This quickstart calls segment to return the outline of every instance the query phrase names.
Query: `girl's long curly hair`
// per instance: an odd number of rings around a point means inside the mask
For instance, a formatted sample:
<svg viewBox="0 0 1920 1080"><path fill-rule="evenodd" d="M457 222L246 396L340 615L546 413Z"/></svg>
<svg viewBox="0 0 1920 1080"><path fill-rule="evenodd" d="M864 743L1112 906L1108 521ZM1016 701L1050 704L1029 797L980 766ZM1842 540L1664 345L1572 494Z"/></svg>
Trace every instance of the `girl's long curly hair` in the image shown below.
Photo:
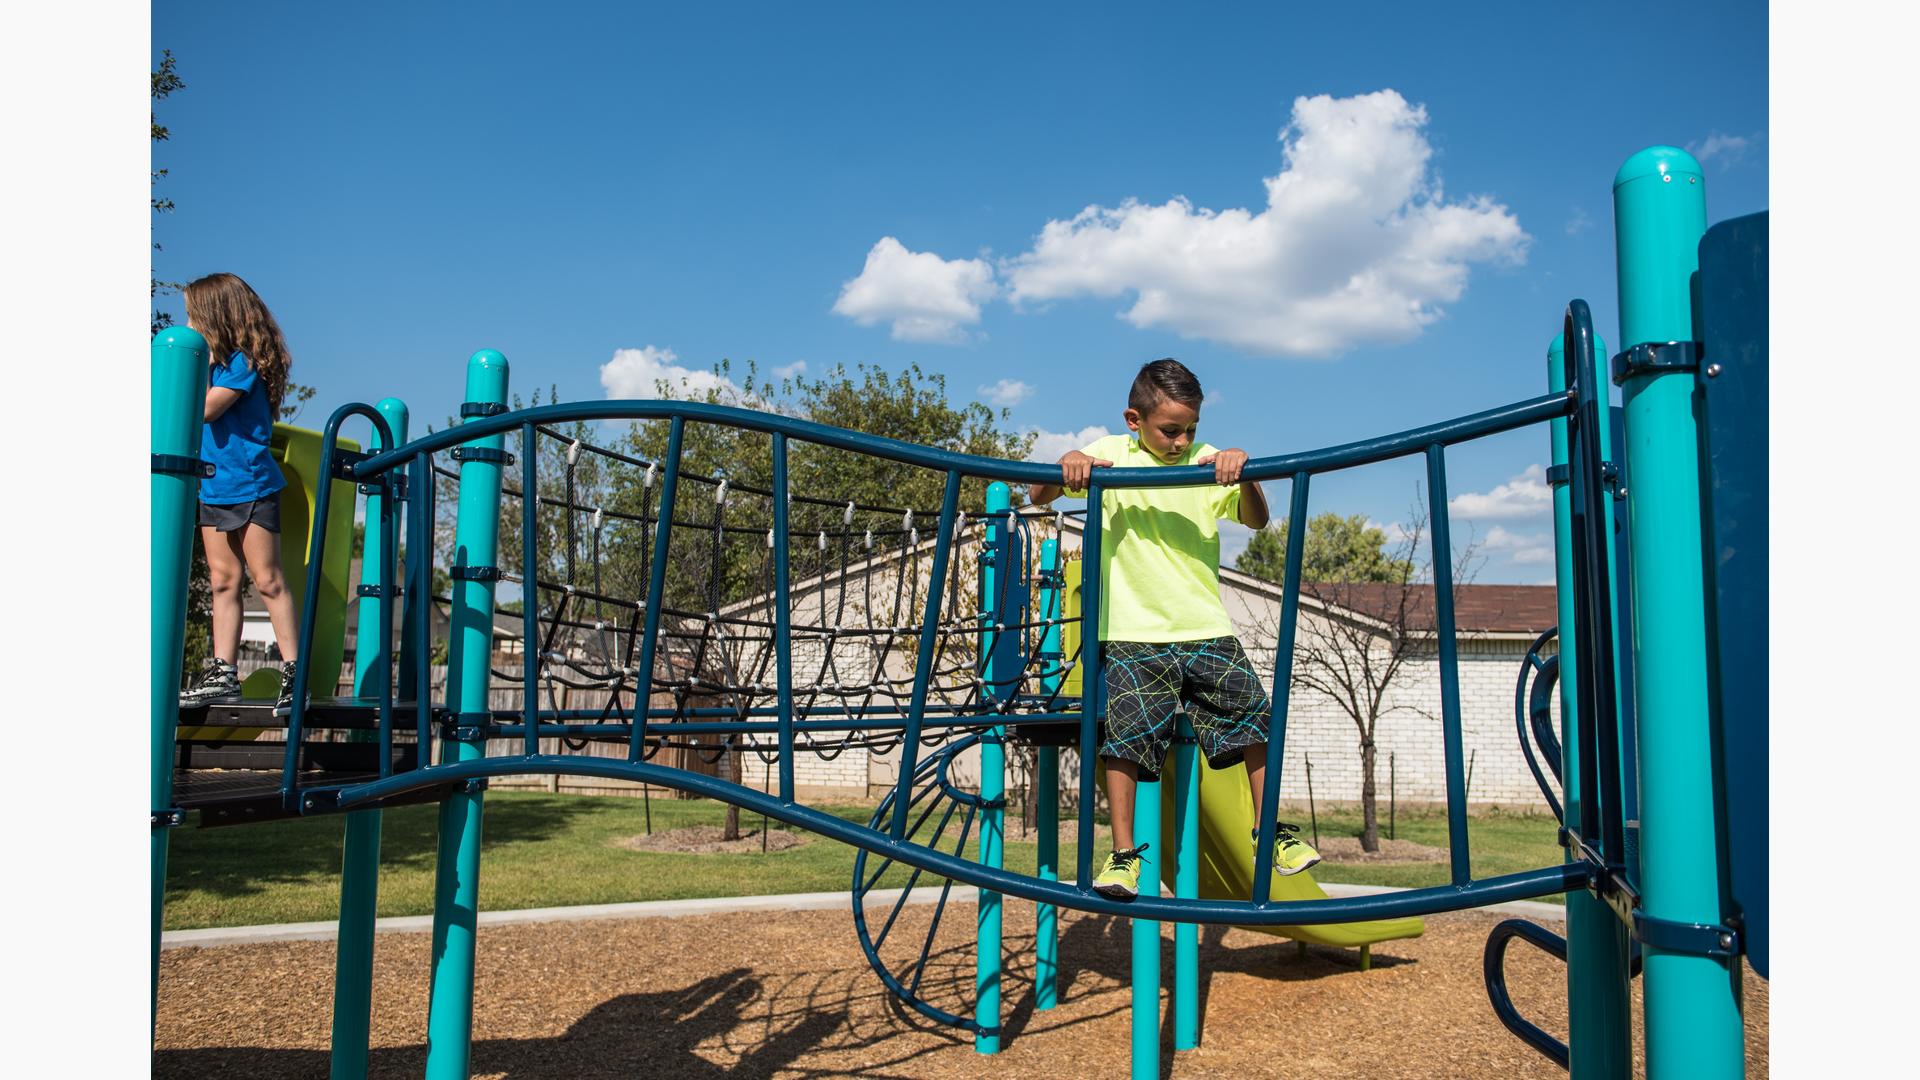
<svg viewBox="0 0 1920 1080"><path fill-rule="evenodd" d="M267 394L271 416L278 416L292 361L279 326L262 300L242 278L230 273L213 273L189 283L183 291L189 324L208 340L210 363L222 363L235 352L245 353Z"/></svg>

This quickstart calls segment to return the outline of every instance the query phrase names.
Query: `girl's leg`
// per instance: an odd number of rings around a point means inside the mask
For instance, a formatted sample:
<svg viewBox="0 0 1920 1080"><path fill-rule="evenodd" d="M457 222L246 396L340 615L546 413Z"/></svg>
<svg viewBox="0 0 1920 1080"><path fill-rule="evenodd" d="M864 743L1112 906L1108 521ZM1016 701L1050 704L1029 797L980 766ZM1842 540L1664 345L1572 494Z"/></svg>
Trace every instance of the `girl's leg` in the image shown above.
<svg viewBox="0 0 1920 1080"><path fill-rule="evenodd" d="M247 568L266 606L283 662L298 660L298 632L292 600L279 559L279 535L250 522L234 534L239 537Z"/></svg>
<svg viewBox="0 0 1920 1080"><path fill-rule="evenodd" d="M210 575L211 590L211 616L214 657L232 663L237 662L242 620L242 556L239 532L223 533L212 527L202 526L200 530Z"/></svg>

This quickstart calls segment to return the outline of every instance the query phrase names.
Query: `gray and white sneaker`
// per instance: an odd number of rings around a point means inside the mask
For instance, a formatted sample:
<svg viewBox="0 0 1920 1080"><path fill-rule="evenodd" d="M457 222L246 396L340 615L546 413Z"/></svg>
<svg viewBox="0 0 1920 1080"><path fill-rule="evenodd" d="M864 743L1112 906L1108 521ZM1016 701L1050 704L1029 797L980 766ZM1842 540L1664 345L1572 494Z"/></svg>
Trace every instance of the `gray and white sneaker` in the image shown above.
<svg viewBox="0 0 1920 1080"><path fill-rule="evenodd" d="M297 661L286 661L281 664L280 671L281 680L279 692L273 712L276 717L290 716L293 704L295 681L297 670ZM311 705L312 695L310 687L303 702L307 705Z"/></svg>
<svg viewBox="0 0 1920 1080"><path fill-rule="evenodd" d="M236 703L242 700L241 686L236 666L231 662L215 657L207 660L199 678L192 688L181 693L178 700L179 707L186 708L218 704Z"/></svg>

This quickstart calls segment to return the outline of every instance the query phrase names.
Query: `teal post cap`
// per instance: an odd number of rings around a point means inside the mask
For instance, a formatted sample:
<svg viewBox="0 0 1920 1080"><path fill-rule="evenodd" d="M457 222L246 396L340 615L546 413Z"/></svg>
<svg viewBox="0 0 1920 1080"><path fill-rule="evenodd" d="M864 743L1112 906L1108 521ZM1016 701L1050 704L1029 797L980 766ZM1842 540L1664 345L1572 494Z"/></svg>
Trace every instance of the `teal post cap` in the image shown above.
<svg viewBox="0 0 1920 1080"><path fill-rule="evenodd" d="M1705 173L1695 157L1681 148L1664 145L1655 145L1637 152L1628 158L1619 169L1613 183L1614 190L1637 180L1663 176L1701 178Z"/></svg>
<svg viewBox="0 0 1920 1080"><path fill-rule="evenodd" d="M153 346L182 348L205 351L208 347L206 339L197 331L187 326L171 326L163 329L155 335L152 341Z"/></svg>

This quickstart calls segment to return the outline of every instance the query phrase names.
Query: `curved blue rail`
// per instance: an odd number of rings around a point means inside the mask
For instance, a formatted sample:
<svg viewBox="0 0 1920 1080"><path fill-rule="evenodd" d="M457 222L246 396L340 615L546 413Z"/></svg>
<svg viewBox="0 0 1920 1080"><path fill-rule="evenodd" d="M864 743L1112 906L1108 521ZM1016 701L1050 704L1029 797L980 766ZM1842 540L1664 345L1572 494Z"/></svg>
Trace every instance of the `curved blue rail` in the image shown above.
<svg viewBox="0 0 1920 1080"><path fill-rule="evenodd" d="M1542 896L1585 887L1591 874L1585 863L1575 862L1472 882L1397 893L1312 901L1255 903L1142 896L1130 902L1115 901L1067 883L1048 882L988 867L892 837L885 833L745 787L681 769L640 762L558 755L532 755L487 758L428 767L341 789L306 789L304 811L359 810L421 789L509 775L550 774L636 781L714 798L924 870L1007 895L1092 912L1177 922L1263 926L1323 924L1426 915Z"/></svg>

